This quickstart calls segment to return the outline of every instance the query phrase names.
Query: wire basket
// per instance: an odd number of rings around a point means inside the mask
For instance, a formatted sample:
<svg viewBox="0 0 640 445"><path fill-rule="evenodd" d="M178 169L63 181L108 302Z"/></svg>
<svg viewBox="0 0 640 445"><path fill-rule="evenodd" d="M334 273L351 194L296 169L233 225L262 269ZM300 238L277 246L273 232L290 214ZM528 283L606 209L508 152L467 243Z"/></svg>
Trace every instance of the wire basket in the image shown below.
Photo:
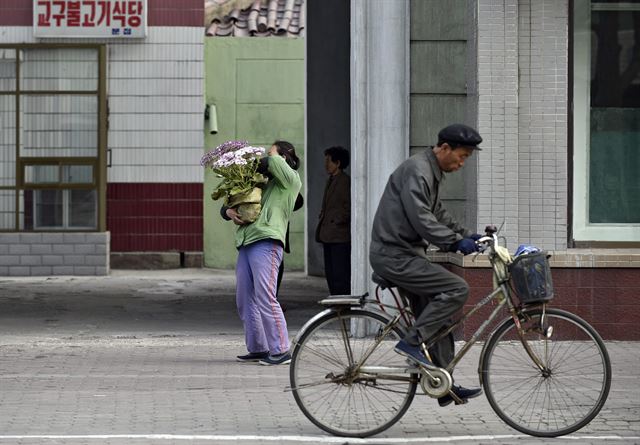
<svg viewBox="0 0 640 445"><path fill-rule="evenodd" d="M549 255L545 252L538 252L536 253L524 254L516 257L509 267L511 285L519 299L524 304L530 304L546 302L551 300L554 296L554 292L549 261Z"/></svg>

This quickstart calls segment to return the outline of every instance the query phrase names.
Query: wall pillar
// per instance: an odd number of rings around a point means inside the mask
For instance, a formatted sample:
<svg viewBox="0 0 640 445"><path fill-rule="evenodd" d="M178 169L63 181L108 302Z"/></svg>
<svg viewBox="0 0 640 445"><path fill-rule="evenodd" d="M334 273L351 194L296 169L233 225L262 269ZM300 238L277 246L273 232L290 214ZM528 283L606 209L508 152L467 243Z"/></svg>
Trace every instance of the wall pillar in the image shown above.
<svg viewBox="0 0 640 445"><path fill-rule="evenodd" d="M410 27L409 10L409 1L387 0L351 0L351 136L352 158L351 174L352 182L351 226L352 230L352 293L360 294L371 290L371 272L368 256L372 221L388 178L395 168L409 156L409 31Z"/></svg>

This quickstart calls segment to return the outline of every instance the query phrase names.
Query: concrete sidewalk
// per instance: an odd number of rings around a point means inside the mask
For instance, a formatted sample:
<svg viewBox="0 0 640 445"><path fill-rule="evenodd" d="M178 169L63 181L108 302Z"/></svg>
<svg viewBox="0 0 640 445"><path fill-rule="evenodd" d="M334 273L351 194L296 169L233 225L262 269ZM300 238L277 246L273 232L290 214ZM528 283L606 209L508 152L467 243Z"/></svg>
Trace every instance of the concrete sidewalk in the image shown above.
<svg viewBox="0 0 640 445"><path fill-rule="evenodd" d="M206 269L177 269L152 271L114 270L109 277L0 277L0 332L5 336L14 333L21 335L49 333L80 338L88 336L149 335L165 335L179 333L183 335L200 334L204 335L242 333L242 327L235 307L235 271ZM280 291L280 300L285 310L290 329L296 330L311 316L323 308L316 302L328 294L325 278L310 277L301 272L286 272Z"/></svg>
<svg viewBox="0 0 640 445"><path fill-rule="evenodd" d="M117 271L107 278L0 278L0 444L141 444L366 443L377 444L418 443L565 444L640 443L640 344L628 342L607 343L613 362L614 381L608 401L598 418L582 430L568 437L552 440L534 439L512 430L495 415L483 396L463 406L439 408L434 400L417 395L411 408L398 424L378 436L364 440L339 438L327 435L305 418L287 391L289 366L268 367L235 362L235 355L244 351L242 328L235 312L233 271L197 270L165 271ZM314 302L327 294L325 280L287 272L281 292L292 337L306 320L322 308ZM455 372L459 383L477 385L477 359L480 348L474 347Z"/></svg>

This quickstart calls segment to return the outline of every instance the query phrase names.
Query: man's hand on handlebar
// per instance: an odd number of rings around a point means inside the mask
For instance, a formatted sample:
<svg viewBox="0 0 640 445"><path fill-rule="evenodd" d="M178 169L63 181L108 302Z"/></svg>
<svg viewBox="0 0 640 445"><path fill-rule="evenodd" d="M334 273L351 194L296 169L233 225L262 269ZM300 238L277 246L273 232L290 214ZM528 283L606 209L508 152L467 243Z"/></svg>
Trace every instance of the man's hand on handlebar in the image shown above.
<svg viewBox="0 0 640 445"><path fill-rule="evenodd" d="M478 251L478 246L475 240L471 238L463 238L452 245L451 252L460 252L465 255L467 255Z"/></svg>

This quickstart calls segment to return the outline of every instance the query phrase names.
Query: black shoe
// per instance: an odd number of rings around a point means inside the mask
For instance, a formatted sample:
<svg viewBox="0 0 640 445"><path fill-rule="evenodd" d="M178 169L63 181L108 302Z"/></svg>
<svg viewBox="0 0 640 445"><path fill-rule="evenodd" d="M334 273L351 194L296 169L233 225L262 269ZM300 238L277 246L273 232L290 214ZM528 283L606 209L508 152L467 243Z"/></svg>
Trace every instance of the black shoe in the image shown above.
<svg viewBox="0 0 640 445"><path fill-rule="evenodd" d="M463 404L469 399L477 397L482 394L482 388L465 388L457 385L453 385L451 389L457 397L461 399ZM453 399L453 397L449 394L439 398L438 402L441 407L445 407L455 401L455 405L461 404Z"/></svg>
<svg viewBox="0 0 640 445"><path fill-rule="evenodd" d="M419 346L412 345L408 343L403 339L396 344L394 348L395 352L406 356L413 361L429 369L436 369L437 367L430 361L426 357Z"/></svg>
<svg viewBox="0 0 640 445"><path fill-rule="evenodd" d="M289 352L285 352L277 355L269 355L263 359L259 360L259 364L268 366L273 365L280 365L289 364L291 361L291 356Z"/></svg>
<svg viewBox="0 0 640 445"><path fill-rule="evenodd" d="M269 355L268 351L264 352L249 352L249 353L245 355L237 356L237 361L242 362L258 362L259 360L267 358Z"/></svg>

